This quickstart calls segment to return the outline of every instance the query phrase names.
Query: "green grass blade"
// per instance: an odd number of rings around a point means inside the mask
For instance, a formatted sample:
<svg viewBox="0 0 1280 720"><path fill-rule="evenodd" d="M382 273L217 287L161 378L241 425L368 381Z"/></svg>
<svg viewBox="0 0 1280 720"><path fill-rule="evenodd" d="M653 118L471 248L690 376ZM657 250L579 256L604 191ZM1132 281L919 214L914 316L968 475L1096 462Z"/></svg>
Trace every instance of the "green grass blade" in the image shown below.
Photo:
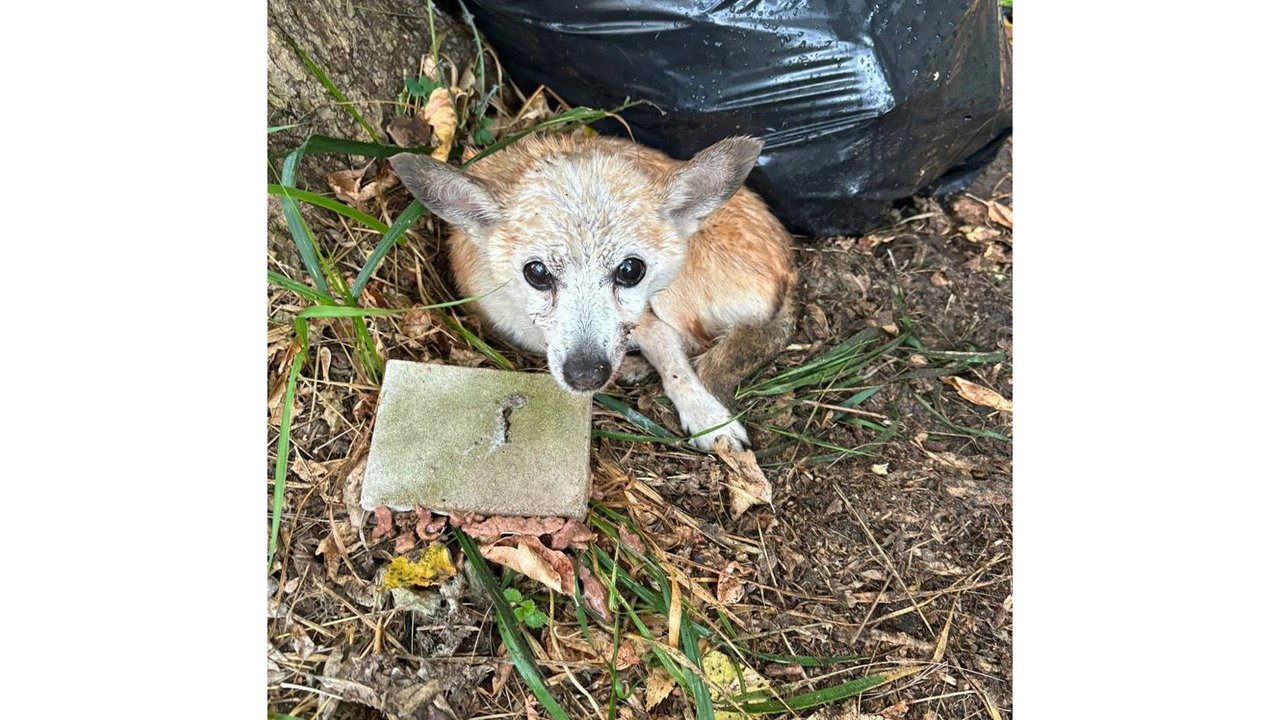
<svg viewBox="0 0 1280 720"><path fill-rule="evenodd" d="M367 133L375 142L380 139L377 133L363 118L353 105L329 78L325 72L303 51L291 37L285 35L285 40L312 74Z"/></svg>
<svg viewBox="0 0 1280 720"><path fill-rule="evenodd" d="M654 638L651 632L639 616L632 604L619 592L614 579L614 574L610 572L601 573L599 578L609 591L621 605L630 619L638 634L650 644L650 648L673 680L682 688L689 689L688 675L681 666L671 659L666 645ZM618 569L617 579L629 578L623 570ZM602 555L607 557L599 547L595 547L598 558Z"/></svg>
<svg viewBox="0 0 1280 720"><path fill-rule="evenodd" d="M310 306L298 313L297 317L301 319L320 318L356 318L392 316L408 312L413 308L369 308L331 305L333 306Z"/></svg>
<svg viewBox="0 0 1280 720"><path fill-rule="evenodd" d="M267 190L269 195L283 196L287 195L295 199L323 208L361 223L381 233L385 233L389 229L386 224L367 214L338 201L318 194L293 188L286 188L281 185L268 183Z"/></svg>
<svg viewBox="0 0 1280 720"><path fill-rule="evenodd" d="M650 419L620 400L612 396L601 393L597 393L593 396L596 403L620 415L625 419L656 438L663 439L678 440L677 436L658 423Z"/></svg>
<svg viewBox="0 0 1280 720"><path fill-rule="evenodd" d="M332 304L333 300L317 290L298 281L292 279L282 274L268 270L268 282L295 293L304 299L323 304Z"/></svg>
<svg viewBox="0 0 1280 720"><path fill-rule="evenodd" d="M308 351L305 321L297 321L298 337L294 339L300 346L291 363L285 389L276 451L277 455L273 485L272 512L268 550L268 572L273 562L278 543L287 473L292 413L297 381Z"/></svg>
<svg viewBox="0 0 1280 720"><path fill-rule="evenodd" d="M644 435L612 431L601 429L592 429L592 437L628 442L634 442L653 443L672 446L680 446L684 444L682 440L655 436L651 435Z"/></svg>
<svg viewBox="0 0 1280 720"><path fill-rule="evenodd" d="M308 144L308 142L291 152L284 161L280 179L282 188L285 192L281 197L282 208L293 240L306 269L316 286L326 295L332 297L332 292L325 278L325 272L320 260L314 238L303 220L297 201L287 192L294 189L297 166Z"/></svg>
<svg viewBox="0 0 1280 720"><path fill-rule="evenodd" d="M323 135L315 135L311 139L307 149L307 154L339 154L356 155L374 158L388 158L401 153L431 154L433 148L426 146L406 148L378 143L372 143L332 137Z"/></svg>
<svg viewBox="0 0 1280 720"><path fill-rule="evenodd" d="M480 554L473 540L454 526L451 531L466 556L481 584L493 605L499 634L517 671L522 679L549 714L557 720L568 720L568 715L556 700L546 685L531 649L523 636L520 626L487 562Z"/></svg>
<svg viewBox="0 0 1280 720"><path fill-rule="evenodd" d="M706 684L697 673L691 672L687 674L690 692L694 699L696 717L700 720L714 720L715 713ZM700 671L702 670L701 657L698 648L698 640L688 619L682 616L680 632L681 648L688 660Z"/></svg>
<svg viewBox="0 0 1280 720"><path fill-rule="evenodd" d="M857 393L839 404L844 407L851 407L859 405L876 394L886 386L880 384Z"/></svg>
<svg viewBox="0 0 1280 720"><path fill-rule="evenodd" d="M393 223L385 232L377 245L364 264L351 289L353 296L358 296L383 259L390 251L393 246L405 233L427 210L416 198L396 219Z"/></svg>
<svg viewBox="0 0 1280 720"><path fill-rule="evenodd" d="M1007 443L1011 442L1010 438L1004 435L993 431L971 428L955 423L947 418L923 398L919 394L912 392L915 399L931 414L940 420L948 428L961 433L977 437L982 437L1002 441Z"/></svg>
<svg viewBox="0 0 1280 720"><path fill-rule="evenodd" d="M267 132L268 135L287 130L303 126L305 124L299 123L268 127Z"/></svg>
<svg viewBox="0 0 1280 720"><path fill-rule="evenodd" d="M441 316L447 324L475 349L483 354L502 368L508 370L514 370L515 366L512 362L469 330L449 314L441 312Z"/></svg>

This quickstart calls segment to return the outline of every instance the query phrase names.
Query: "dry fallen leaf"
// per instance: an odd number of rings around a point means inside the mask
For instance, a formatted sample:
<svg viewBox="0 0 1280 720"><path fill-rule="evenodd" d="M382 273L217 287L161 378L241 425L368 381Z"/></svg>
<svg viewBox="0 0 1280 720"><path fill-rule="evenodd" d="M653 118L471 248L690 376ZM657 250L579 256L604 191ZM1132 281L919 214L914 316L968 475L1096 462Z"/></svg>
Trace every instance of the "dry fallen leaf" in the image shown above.
<svg viewBox="0 0 1280 720"><path fill-rule="evenodd" d="M568 595L573 595L574 575L572 564L568 556L561 552L552 550L541 543L536 537L524 536L513 536L501 540L496 544L481 548L482 557L536 580L552 590Z"/></svg>
<svg viewBox="0 0 1280 720"><path fill-rule="evenodd" d="M394 552L398 554L402 554L410 552L416 546L416 539L413 532L405 532L396 537L394 544Z"/></svg>
<svg viewBox="0 0 1280 720"><path fill-rule="evenodd" d="M438 87L432 91L427 103L421 110L421 116L432 129L438 141L438 145L432 153L433 158L442 162L447 162L452 148L453 139L456 131L457 118L451 93L443 87Z"/></svg>
<svg viewBox="0 0 1280 720"><path fill-rule="evenodd" d="M612 622L613 619L607 605L605 589L603 585L594 575L586 564L579 563L578 572L582 587L582 595L587 606L598 614L607 622Z"/></svg>
<svg viewBox="0 0 1280 720"><path fill-rule="evenodd" d="M1002 412L1012 412L1012 403L997 392L962 378L953 376L943 378L944 382L955 388L962 398L972 403L992 408Z"/></svg>
<svg viewBox="0 0 1280 720"><path fill-rule="evenodd" d="M429 311L419 308L414 308L404 315L401 324L401 330L405 336L411 339L421 339L437 328L441 327L441 322L438 317Z"/></svg>
<svg viewBox="0 0 1280 720"><path fill-rule="evenodd" d="M625 525L619 524L618 527L620 541L638 555L645 556L645 546L643 540L637 535L629 530Z"/></svg>
<svg viewBox="0 0 1280 720"><path fill-rule="evenodd" d="M607 633L591 632L590 643L584 638L576 625L560 625L555 632L555 644L565 651L562 657L572 662L591 661L595 663L610 663L614 657L614 638ZM615 668L619 670L634 666L640 663L645 647L642 640L629 639L619 639Z"/></svg>
<svg viewBox="0 0 1280 720"><path fill-rule="evenodd" d="M874 464L871 466L871 470L874 474L882 476L887 476L889 472L888 466L887 462L882 464Z"/></svg>
<svg viewBox="0 0 1280 720"><path fill-rule="evenodd" d="M741 601L745 594L745 587L742 581L736 574L741 571L741 566L735 561L728 564L720 573L716 589L716 595L719 602L726 605L735 604Z"/></svg>
<svg viewBox="0 0 1280 720"><path fill-rule="evenodd" d="M955 199L951 206L952 212L962 225L978 226L983 224L988 216L989 211L983 202L968 196L962 195Z"/></svg>
<svg viewBox="0 0 1280 720"><path fill-rule="evenodd" d="M328 183L338 198L347 202L355 202L360 190L362 178L372 164L372 162L359 169L340 170L328 174L327 179Z"/></svg>
<svg viewBox="0 0 1280 720"><path fill-rule="evenodd" d="M980 245L1000 237L1000 231L984 225L976 226L961 226L960 231L968 241Z"/></svg>
<svg viewBox="0 0 1280 720"><path fill-rule="evenodd" d="M493 541L505 535L521 535L536 536L553 534L563 529L567 519L556 517L512 517L496 516L486 519L470 514L463 515L453 514L450 519L452 524L466 534L482 542Z"/></svg>
<svg viewBox="0 0 1280 720"><path fill-rule="evenodd" d="M396 145L401 148L412 147L424 147L430 144L430 131L421 117L415 116L397 116L388 124L387 131Z"/></svg>
<svg viewBox="0 0 1280 720"><path fill-rule="evenodd" d="M360 169L336 171L327 176L328 183L339 199L357 206L369 199L380 195L385 190L393 186L398 180L389 164L382 166L373 179L366 184L362 180L373 162Z"/></svg>
<svg viewBox="0 0 1280 720"><path fill-rule="evenodd" d="M346 549L356 543L356 531L351 529L351 525L339 524L333 528L333 532L326 535L316 547L316 554L324 558L324 566L325 574L334 579L338 579L338 563L347 553Z"/></svg>
<svg viewBox="0 0 1280 720"><path fill-rule="evenodd" d="M656 667L649 675L646 684L644 698L644 706L646 710L651 710L667 698L675 687L675 683L672 677L661 667Z"/></svg>
<svg viewBox="0 0 1280 720"><path fill-rule="evenodd" d="M585 548L587 543L595 538L595 533L580 521L575 519L568 519L560 529L551 535L550 547L555 550L562 550L569 547Z"/></svg>
<svg viewBox="0 0 1280 720"><path fill-rule="evenodd" d="M348 525L355 533L360 534L369 513L362 508L360 501L364 474L367 461L367 453L353 465L348 473L343 486L343 501L348 513Z"/></svg>
<svg viewBox="0 0 1280 720"><path fill-rule="evenodd" d="M987 203L988 217L992 222L1010 229L1013 229L1013 211L1005 205L995 201L991 201Z"/></svg>
<svg viewBox="0 0 1280 720"><path fill-rule="evenodd" d="M751 507L755 505L772 503L772 486L758 466L754 452L748 449L734 450L730 448L726 439L718 437L714 446L715 451L730 469L728 476L728 485L730 493L730 510L733 518L737 519Z"/></svg>
<svg viewBox="0 0 1280 720"><path fill-rule="evenodd" d="M434 515L429 511L415 504L414 510L418 517L415 531L419 539L428 542L435 541L443 530L447 522L448 517Z"/></svg>
<svg viewBox="0 0 1280 720"><path fill-rule="evenodd" d="M385 506L379 506L374 509L374 514L376 523L375 528L371 536L371 540L376 541L383 537L391 534L394 529L394 524L390 509Z"/></svg>
<svg viewBox="0 0 1280 720"><path fill-rule="evenodd" d="M365 705L381 712L391 718L417 717L420 708L441 694L442 681L434 678L423 682L418 675L391 671L395 660L389 655L380 653L361 658L355 657L344 660L340 650L329 654L323 667L323 674L314 678L324 690L345 701Z"/></svg>

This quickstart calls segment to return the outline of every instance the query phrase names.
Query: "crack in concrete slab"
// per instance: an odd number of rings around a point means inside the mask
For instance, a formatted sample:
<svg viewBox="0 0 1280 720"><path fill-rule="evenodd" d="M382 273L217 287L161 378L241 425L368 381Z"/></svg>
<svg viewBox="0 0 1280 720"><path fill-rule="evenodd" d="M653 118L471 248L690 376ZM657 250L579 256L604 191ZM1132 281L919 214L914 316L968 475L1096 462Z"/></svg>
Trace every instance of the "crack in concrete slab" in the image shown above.
<svg viewBox="0 0 1280 720"><path fill-rule="evenodd" d="M529 399L522 393L509 393L502 398L497 409L495 419L496 426L489 446L481 457L487 457L491 455L500 447L508 442L511 422L513 412L526 406Z"/></svg>

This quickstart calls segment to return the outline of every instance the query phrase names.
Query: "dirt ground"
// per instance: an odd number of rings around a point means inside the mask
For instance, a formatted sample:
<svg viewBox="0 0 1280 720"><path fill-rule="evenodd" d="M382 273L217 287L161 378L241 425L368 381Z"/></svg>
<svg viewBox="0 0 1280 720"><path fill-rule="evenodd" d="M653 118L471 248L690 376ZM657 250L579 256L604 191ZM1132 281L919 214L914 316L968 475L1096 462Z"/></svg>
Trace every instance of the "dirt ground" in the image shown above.
<svg viewBox="0 0 1280 720"><path fill-rule="evenodd" d="M760 374L764 378L803 363L867 327L882 327L884 339L910 332L919 342L887 352L849 385L749 400L743 404L761 465L774 487L774 503L731 520L715 458L670 446L597 438L592 445L598 502L624 510L689 578L711 590L731 563L746 592L728 608L741 621L736 642L753 653L861 657L857 662L816 668L760 661L755 667L775 684L822 688L875 669L923 663L923 670L834 705L792 716L822 718L1011 718L1011 414L963 398L949 378L960 377L1012 400L1012 214L1011 141L965 195L903 201L894 223L860 238L798 239L802 308L793 345ZM423 615L395 605L378 590L377 575L395 554L390 539L368 540L375 519L360 517L356 495L378 389L358 373L345 320L314 323L311 356L299 384L280 553L270 573L268 607L269 710L301 717L382 717L373 707L415 692L429 698L406 717L545 717L510 668L486 601L461 580L441 590L440 605ZM605 717L610 675L602 664L572 653L551 633L577 631L571 601L561 596L550 613L558 626L529 631L547 657L544 667L553 690L574 716ZM451 297L437 239L424 225L420 233L395 250L361 302L405 308ZM493 366L433 314L418 312L369 323L384 357ZM654 661L642 656L617 677L637 694L619 709L620 718L693 718L691 705L678 688L648 709L642 701ZM273 288L270 303L268 381L277 390L287 364L297 297ZM376 238L332 221L313 229L352 275ZM624 391L627 403L678 433L679 423L654 382ZM857 415L893 429L887 440L828 407L878 383L885 388L860 405ZM281 400L272 392L267 473L274 467ZM597 406L595 426L635 432L614 414ZM523 368L538 368L539 360L496 345ZM271 266L301 278L283 254L273 252ZM837 450L863 446L865 455Z"/></svg>

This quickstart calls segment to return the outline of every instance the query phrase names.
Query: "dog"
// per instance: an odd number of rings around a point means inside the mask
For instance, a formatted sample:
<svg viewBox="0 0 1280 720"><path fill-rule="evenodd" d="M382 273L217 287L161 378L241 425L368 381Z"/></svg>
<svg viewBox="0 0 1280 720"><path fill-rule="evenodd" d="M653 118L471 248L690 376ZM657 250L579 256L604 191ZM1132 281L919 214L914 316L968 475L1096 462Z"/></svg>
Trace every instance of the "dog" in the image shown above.
<svg viewBox="0 0 1280 720"><path fill-rule="evenodd" d="M593 393L615 380L633 382L655 369L695 446L708 452L721 437L735 450L751 445L747 433L726 406L740 381L786 347L793 331L795 274L790 235L758 196L741 186L764 146L758 138L732 137L713 144L685 163L624 139L573 134L528 136L462 171L424 155L401 153L390 160L403 185L426 207L453 227L447 243L456 284L487 325L515 346L546 355L551 375L569 393Z"/></svg>

